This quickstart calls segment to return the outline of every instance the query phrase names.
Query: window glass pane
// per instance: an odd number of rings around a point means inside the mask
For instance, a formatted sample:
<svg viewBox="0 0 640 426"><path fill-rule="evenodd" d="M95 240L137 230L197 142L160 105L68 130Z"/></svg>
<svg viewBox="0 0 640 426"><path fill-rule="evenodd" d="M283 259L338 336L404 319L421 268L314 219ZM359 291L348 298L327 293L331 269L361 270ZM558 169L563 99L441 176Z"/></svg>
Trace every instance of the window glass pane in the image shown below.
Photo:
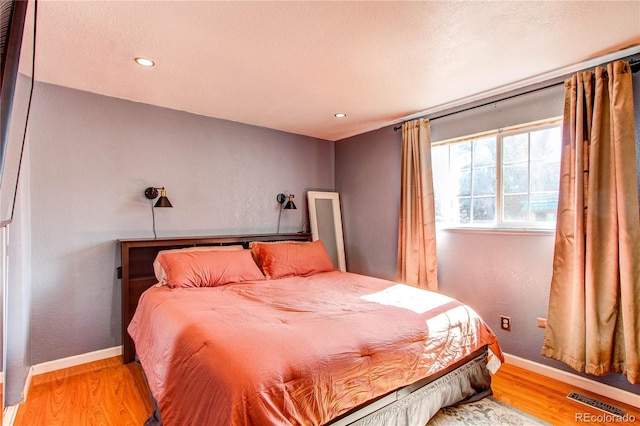
<svg viewBox="0 0 640 426"><path fill-rule="evenodd" d="M448 190L449 176L449 146L441 146L432 148L431 154L432 158L432 164L434 188L434 194L436 199L445 197L450 191Z"/></svg>
<svg viewBox="0 0 640 426"><path fill-rule="evenodd" d="M472 167L471 166L471 141L467 142L464 142L451 145L451 170L458 170Z"/></svg>
<svg viewBox="0 0 640 426"><path fill-rule="evenodd" d="M555 225L560 174L560 162L562 129L560 125L544 128L533 125L521 125L516 135L509 128L502 134L497 131L478 139L469 139L432 148L436 220L439 225L483 226L492 225L509 228L518 227L548 228ZM495 210L501 199L500 211Z"/></svg>
<svg viewBox="0 0 640 426"><path fill-rule="evenodd" d="M528 212L529 208L527 195L505 195L503 199L503 221L520 222L524 222L528 220Z"/></svg>
<svg viewBox="0 0 640 426"><path fill-rule="evenodd" d="M482 197L480 198L473 198L473 222L493 222L495 219L495 197Z"/></svg>
<svg viewBox="0 0 640 426"><path fill-rule="evenodd" d="M531 132L531 160L546 159L550 159L556 161L560 158L561 146L561 126L547 129Z"/></svg>
<svg viewBox="0 0 640 426"><path fill-rule="evenodd" d="M528 182L529 178L528 173L528 167L526 163L522 164L505 165L503 171L503 189L505 194L524 193L528 193Z"/></svg>
<svg viewBox="0 0 640 426"><path fill-rule="evenodd" d="M457 198L456 201L455 212L456 210L458 214L457 223L468 224L470 221L470 198Z"/></svg>
<svg viewBox="0 0 640 426"><path fill-rule="evenodd" d="M502 141L503 149L502 163L511 163L515 162L528 161L528 133L506 136Z"/></svg>
<svg viewBox="0 0 640 426"><path fill-rule="evenodd" d="M531 218L530 220L538 222L555 222L556 218L558 197L558 193L535 194L532 194L530 199L531 207Z"/></svg>
<svg viewBox="0 0 640 426"><path fill-rule="evenodd" d="M471 170L461 171L454 175L453 181L456 183L456 187L457 191L455 193L460 196L467 196L471 195Z"/></svg>
<svg viewBox="0 0 640 426"><path fill-rule="evenodd" d="M473 196L484 195L495 195L496 185L496 167L484 167L486 168L473 169Z"/></svg>
<svg viewBox="0 0 640 426"><path fill-rule="evenodd" d="M496 140L494 136L490 138L486 138L474 141L473 148L473 167L491 166L495 166L496 162Z"/></svg>
<svg viewBox="0 0 640 426"><path fill-rule="evenodd" d="M557 192L559 189L560 167L560 163L547 161L536 161L531 163L531 193L544 192Z"/></svg>
<svg viewBox="0 0 640 426"><path fill-rule="evenodd" d="M446 204L448 200L438 199L436 198L434 202L435 208L436 222L440 223L445 222L447 221L448 213L448 209Z"/></svg>

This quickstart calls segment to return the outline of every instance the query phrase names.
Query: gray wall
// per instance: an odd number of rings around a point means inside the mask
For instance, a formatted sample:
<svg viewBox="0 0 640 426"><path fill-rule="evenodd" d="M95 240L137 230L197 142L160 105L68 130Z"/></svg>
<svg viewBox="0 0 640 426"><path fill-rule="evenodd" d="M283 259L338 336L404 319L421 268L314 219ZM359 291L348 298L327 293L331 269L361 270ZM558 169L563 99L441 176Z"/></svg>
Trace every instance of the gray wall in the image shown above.
<svg viewBox="0 0 640 426"><path fill-rule="evenodd" d="M278 214L277 193L295 193L298 209L282 213L281 232L299 231L306 216L306 188L334 188L334 143L327 141L115 99L47 84L40 83L36 85L30 130L31 205L31 264L32 268L31 365L115 346L121 345L120 316L120 282L116 277L116 268L120 263L116 240L120 238L152 237L151 208L142 191L149 186L165 186L174 209L155 209L158 236L276 232Z"/></svg>
<svg viewBox="0 0 640 426"><path fill-rule="evenodd" d="M31 363L30 319L31 315L31 251L30 240L31 236L30 225L30 166L26 161L21 170L13 222L7 226L8 242L8 290L5 296L7 305L7 321L3 330L6 334L6 364L4 390L3 398L7 405L12 405L21 401L25 382ZM25 156L29 156L30 144L28 139L25 145Z"/></svg>
<svg viewBox="0 0 640 426"><path fill-rule="evenodd" d="M397 232L400 197L399 188L401 152L401 134L390 127L353 137L336 143L336 189L340 194L347 269L352 272L361 273L392 280L396 278Z"/></svg>
<svg viewBox="0 0 640 426"><path fill-rule="evenodd" d="M496 333L505 352L573 373L565 364L540 356L544 331L536 327L536 317L546 317L552 266L554 236L550 234L478 232L445 230L438 232L437 242L440 290L469 304L484 317ZM348 271L390 278L395 278L399 202L401 135L390 127L336 142L336 189L344 200L343 217ZM563 85L551 88L431 121L432 142L521 123L562 115L563 105ZM640 389L632 385L621 374L599 378L582 375L638 394ZM499 315L511 316L512 332L506 332L499 328ZM639 110L640 74L635 74L636 118Z"/></svg>
<svg viewBox="0 0 640 426"><path fill-rule="evenodd" d="M24 161L20 172L21 184L16 188L21 152L28 158L30 146L28 136L25 140L24 151L22 151L25 120L28 108L28 99L31 86L30 79L20 73L17 82L9 132L9 140L5 157L1 187L0 206L2 220L14 219L6 228L7 245L7 291L3 296L7 319L2 329L7 343L3 353L4 383L3 399L9 404L14 404L20 401L25 382L30 366L30 348L29 329L31 309L31 290L30 279L31 273L30 250L30 169L28 161ZM14 189L17 189L14 210Z"/></svg>

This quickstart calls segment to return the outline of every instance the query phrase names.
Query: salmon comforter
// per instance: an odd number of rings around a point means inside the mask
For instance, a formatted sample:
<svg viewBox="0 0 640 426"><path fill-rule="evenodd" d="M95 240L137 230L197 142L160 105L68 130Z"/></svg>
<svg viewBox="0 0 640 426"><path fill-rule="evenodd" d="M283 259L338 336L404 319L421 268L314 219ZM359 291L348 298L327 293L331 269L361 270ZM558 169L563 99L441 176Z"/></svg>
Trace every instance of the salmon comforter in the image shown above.
<svg viewBox="0 0 640 426"><path fill-rule="evenodd" d="M502 360L502 355L495 336L485 323L470 307L444 295L353 273L334 271L309 276L229 284L211 288L184 288L152 287L143 294L128 330L133 339L152 392L158 403L164 425L316 425L323 424L362 403L445 369L486 344Z"/></svg>

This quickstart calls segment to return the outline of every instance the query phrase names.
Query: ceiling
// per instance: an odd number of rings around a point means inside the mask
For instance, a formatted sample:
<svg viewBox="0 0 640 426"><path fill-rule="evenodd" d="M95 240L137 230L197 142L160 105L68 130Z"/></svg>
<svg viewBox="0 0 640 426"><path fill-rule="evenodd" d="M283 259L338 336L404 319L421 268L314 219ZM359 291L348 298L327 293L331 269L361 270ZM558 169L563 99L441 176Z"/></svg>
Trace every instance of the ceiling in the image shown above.
<svg viewBox="0 0 640 426"><path fill-rule="evenodd" d="M592 59L640 45L640 1L547 1L541 2L497 1L353 2L87 1L38 1L36 80L105 95L334 141L362 133L515 86ZM134 57L148 57L155 61L155 66L147 69L134 63ZM340 112L348 114L343 119L333 117Z"/></svg>

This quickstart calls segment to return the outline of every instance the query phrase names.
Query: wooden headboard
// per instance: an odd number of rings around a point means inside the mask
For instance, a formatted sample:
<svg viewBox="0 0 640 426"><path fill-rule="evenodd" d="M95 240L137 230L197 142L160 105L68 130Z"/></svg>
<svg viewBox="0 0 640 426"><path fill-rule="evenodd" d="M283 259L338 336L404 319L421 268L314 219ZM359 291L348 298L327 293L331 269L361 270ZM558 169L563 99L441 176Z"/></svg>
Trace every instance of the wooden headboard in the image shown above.
<svg viewBox="0 0 640 426"><path fill-rule="evenodd" d="M286 234L269 234L193 237L179 237L148 239L123 239L119 240L121 251L121 264L120 275L122 282L122 327L123 349L123 360L125 364L133 361L135 356L135 350L134 343L126 330L134 314L141 294L148 288L157 283L154 273L153 264L158 252L162 250L200 246L216 246L242 244L247 248L250 242L255 241L269 242L274 241L311 241L311 233L288 233Z"/></svg>

